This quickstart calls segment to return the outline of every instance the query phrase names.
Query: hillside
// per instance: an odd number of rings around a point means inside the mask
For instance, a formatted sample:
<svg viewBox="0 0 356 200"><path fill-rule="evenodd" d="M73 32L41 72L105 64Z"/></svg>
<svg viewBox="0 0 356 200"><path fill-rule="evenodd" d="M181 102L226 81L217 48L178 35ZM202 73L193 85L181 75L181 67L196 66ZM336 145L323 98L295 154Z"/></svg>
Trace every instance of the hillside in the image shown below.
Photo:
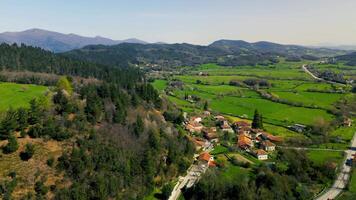
<svg viewBox="0 0 356 200"><path fill-rule="evenodd" d="M346 65L355 66L356 66L356 52L355 52L348 54L335 57L336 60L341 62L345 62Z"/></svg>
<svg viewBox="0 0 356 200"><path fill-rule="evenodd" d="M74 34L66 34L50 31L39 29L31 29L20 32L8 32L0 33L0 43L4 42L10 44L15 43L20 44L24 44L42 48L48 50L55 52L63 52L83 47L89 45L99 44L108 45L112 45L122 43L145 43L145 42L134 38L123 40L114 40L98 36L94 37L86 37Z"/></svg>
<svg viewBox="0 0 356 200"><path fill-rule="evenodd" d="M253 65L259 64L266 65L276 63L278 56L296 60L305 59L316 59L319 57L340 55L346 51L323 49L314 49L293 45L282 45L273 43L265 42L250 43L243 41L220 40L215 42L210 45L206 46L193 45L184 43L180 44L122 44L110 46L100 45L92 45L79 49L63 53L63 55L77 59L89 61L104 64L118 66L127 66L131 64L135 64L144 66L149 65L164 68L168 68L182 66L192 66L207 63L214 63L225 66L230 66Z"/></svg>
<svg viewBox="0 0 356 200"><path fill-rule="evenodd" d="M15 108L10 105L0 114L0 199L79 199L141 199L181 174L189 167L194 150L193 146L183 132L177 130L171 122L166 122L162 114L168 110L181 116L181 113L168 103L161 101L153 87L143 81L145 76L132 69L119 69L65 58L37 48L2 44L0 48L0 58L2 69L2 81L24 82L49 85L49 92L44 95L38 95L21 106ZM18 87L27 87L27 85L18 85L10 83Z"/></svg>

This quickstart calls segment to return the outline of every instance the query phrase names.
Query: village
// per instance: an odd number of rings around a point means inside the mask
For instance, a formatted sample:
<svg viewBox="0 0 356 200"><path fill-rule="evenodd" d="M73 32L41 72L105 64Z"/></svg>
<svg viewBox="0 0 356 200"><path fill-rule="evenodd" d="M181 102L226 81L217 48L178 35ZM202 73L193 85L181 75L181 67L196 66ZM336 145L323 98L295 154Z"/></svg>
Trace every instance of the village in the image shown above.
<svg viewBox="0 0 356 200"><path fill-rule="evenodd" d="M215 147L213 146L222 145L228 146L226 144L222 144L220 140L226 136L234 140L230 145L239 150L247 153L262 161L269 159L269 155L276 150L276 143L283 141L281 137L274 136L260 128L253 127L252 124L245 120L240 120L231 122L222 115L214 115L209 112L211 111L203 111L202 115L196 115L188 117L185 114L185 121L184 125L186 130L190 133L197 150L201 154L197 154L196 158L198 162L205 164L210 167L214 167L218 164L214 161L214 157L209 152Z"/></svg>

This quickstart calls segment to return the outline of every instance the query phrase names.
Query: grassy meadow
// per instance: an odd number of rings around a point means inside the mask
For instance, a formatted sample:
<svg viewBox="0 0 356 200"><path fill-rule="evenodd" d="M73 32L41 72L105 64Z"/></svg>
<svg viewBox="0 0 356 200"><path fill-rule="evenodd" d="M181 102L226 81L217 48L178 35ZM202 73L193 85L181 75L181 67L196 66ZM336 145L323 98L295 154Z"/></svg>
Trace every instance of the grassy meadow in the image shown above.
<svg viewBox="0 0 356 200"><path fill-rule="evenodd" d="M184 85L183 89L171 88L167 85L170 79L166 80L155 80L152 85L160 91L164 91L167 87L170 88L170 95L168 95L168 99L184 110L188 112L198 111L202 109L203 102L207 101L211 110L233 117L248 119L252 119L255 108L262 114L266 125L266 130L283 137L306 137L303 135L286 129L287 126L296 123L311 125L318 120L323 119L327 121L333 120L335 116L329 112L334 109L335 103L347 96L351 95L346 87L340 84L332 84L315 80L301 69L303 62L287 62L283 61L277 64L269 66L243 66L233 67L219 66L215 64L206 64L195 67L185 67L183 75L175 75L171 79L183 81ZM268 87L262 87L258 88L259 92L254 89L243 84L246 79L266 80L271 85ZM349 140L353 131L346 132L339 130L335 130L330 136L341 135L342 139ZM261 91L269 94L280 101L275 101L265 98L260 95ZM186 95L200 98L197 102L185 100ZM230 85L230 81L235 81L242 83L238 86ZM199 76L200 71L207 75L205 76ZM343 92L333 92L342 89Z"/></svg>
<svg viewBox="0 0 356 200"><path fill-rule="evenodd" d="M43 86L25 84L7 83L0 83L0 112L4 111L10 107L16 108L21 107L27 107L30 100L34 98L44 94L47 90L47 87Z"/></svg>

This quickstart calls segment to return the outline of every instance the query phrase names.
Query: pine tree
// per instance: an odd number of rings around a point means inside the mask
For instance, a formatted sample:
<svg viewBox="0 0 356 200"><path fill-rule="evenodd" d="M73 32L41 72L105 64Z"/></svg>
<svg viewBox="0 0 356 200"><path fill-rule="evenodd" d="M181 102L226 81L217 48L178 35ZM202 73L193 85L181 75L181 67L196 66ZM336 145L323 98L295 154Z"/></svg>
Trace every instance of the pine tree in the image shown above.
<svg viewBox="0 0 356 200"><path fill-rule="evenodd" d="M17 123L17 113L14 109L10 108L6 113L5 117L1 120L0 125L0 139L7 139L10 135L12 131L16 130L18 126Z"/></svg>
<svg viewBox="0 0 356 200"><path fill-rule="evenodd" d="M262 116L260 115L257 109L256 108L254 115L253 121L252 124L252 128L261 129L263 128Z"/></svg>
<svg viewBox="0 0 356 200"><path fill-rule="evenodd" d="M15 137L14 136L10 136L8 139L8 144L4 147L3 152L4 150L4 153L8 154L14 152L18 149L19 146L17 141Z"/></svg>

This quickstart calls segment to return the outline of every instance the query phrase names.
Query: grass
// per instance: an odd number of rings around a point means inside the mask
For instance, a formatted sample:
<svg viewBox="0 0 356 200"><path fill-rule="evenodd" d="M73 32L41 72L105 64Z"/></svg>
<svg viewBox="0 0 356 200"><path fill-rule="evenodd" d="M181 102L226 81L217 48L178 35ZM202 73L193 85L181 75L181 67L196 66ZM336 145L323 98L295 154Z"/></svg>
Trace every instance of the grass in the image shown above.
<svg viewBox="0 0 356 200"><path fill-rule="evenodd" d="M334 103L339 100L344 96L343 94L329 93L308 92L293 92L279 91L275 91L271 93L273 94L281 99L284 99L293 102L302 103L303 105L310 106L317 106L323 108L330 109L332 108Z"/></svg>
<svg viewBox="0 0 356 200"><path fill-rule="evenodd" d="M356 131L356 126L354 125L350 127L341 127L331 132L330 136L337 137L339 137L344 140L348 142L349 141L351 140L353 136ZM355 118L354 121L355 123Z"/></svg>
<svg viewBox="0 0 356 200"><path fill-rule="evenodd" d="M230 179L230 180L235 179L242 179L247 177L249 173L249 170L238 166L235 166L231 164L229 164L224 170L223 168L222 177L227 180Z"/></svg>
<svg viewBox="0 0 356 200"><path fill-rule="evenodd" d="M153 87L157 90L162 92L167 86L167 81L165 80L156 80L152 83L151 83Z"/></svg>
<svg viewBox="0 0 356 200"><path fill-rule="evenodd" d="M225 147L220 145L213 148L215 149L212 151L211 152L212 155L222 154L227 152L229 150Z"/></svg>
<svg viewBox="0 0 356 200"><path fill-rule="evenodd" d="M322 165L329 161L331 162L340 163L344 157L344 153L342 152L331 151L321 150L308 150L307 152L307 156L317 165Z"/></svg>
<svg viewBox="0 0 356 200"><path fill-rule="evenodd" d="M8 109L10 106L14 108L23 107L28 107L29 105L29 101L34 98L44 94L47 89L48 88L44 86L32 85L25 84L7 83L0 83L0 111L4 111Z"/></svg>
<svg viewBox="0 0 356 200"><path fill-rule="evenodd" d="M353 170L350 183L349 186L349 191L353 193L356 193L356 170Z"/></svg>

